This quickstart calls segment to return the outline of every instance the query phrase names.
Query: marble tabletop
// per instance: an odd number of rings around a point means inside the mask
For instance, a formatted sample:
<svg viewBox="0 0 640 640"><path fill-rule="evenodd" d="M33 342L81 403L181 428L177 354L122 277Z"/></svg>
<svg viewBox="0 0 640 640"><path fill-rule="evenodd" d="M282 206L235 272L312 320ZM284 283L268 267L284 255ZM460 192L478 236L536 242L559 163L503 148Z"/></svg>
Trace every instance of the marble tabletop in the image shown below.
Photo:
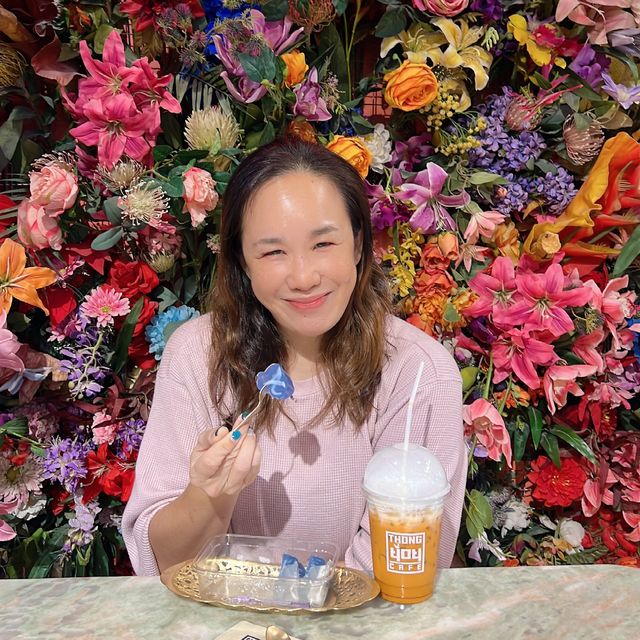
<svg viewBox="0 0 640 640"><path fill-rule="evenodd" d="M382 640L465 640L528 640L539 639L602 640L637 640L640 636L640 570L618 566L597 565L550 567L449 569L440 572L435 595L428 602L402 607L377 599L365 605L348 611L293 616L230 610L189 601L173 594L156 578L131 577L23 580L0 580L0 639L81 639L137 640L141 639L210 640L242 619L262 625L276 624L302 640L337 640L355 638Z"/></svg>

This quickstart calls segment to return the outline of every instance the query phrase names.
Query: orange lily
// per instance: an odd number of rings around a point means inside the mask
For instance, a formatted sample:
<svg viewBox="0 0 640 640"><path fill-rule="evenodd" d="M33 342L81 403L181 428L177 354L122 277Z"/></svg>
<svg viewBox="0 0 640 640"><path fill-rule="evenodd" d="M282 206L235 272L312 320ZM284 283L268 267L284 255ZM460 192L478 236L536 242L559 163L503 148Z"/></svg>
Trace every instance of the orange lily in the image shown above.
<svg viewBox="0 0 640 640"><path fill-rule="evenodd" d="M45 267L26 267L26 252L22 245L8 238L0 246L0 311L8 312L11 306L14 297L23 302L40 308L49 316L48 310L38 296L37 289L47 286L55 282L57 277L54 271Z"/></svg>
<svg viewBox="0 0 640 640"><path fill-rule="evenodd" d="M637 185L640 169L640 144L627 134L622 131L605 143L588 177L566 210L553 223L542 223L534 225L524 245L525 251L540 259L548 259L537 240L549 234L559 234L563 250L569 255L591 255L602 260L611 255L617 255L620 251L601 244L592 244L580 241L596 234L604 239L606 229L623 226L635 227L640 221L640 215L624 210L629 208L634 209L640 202L640 190Z"/></svg>

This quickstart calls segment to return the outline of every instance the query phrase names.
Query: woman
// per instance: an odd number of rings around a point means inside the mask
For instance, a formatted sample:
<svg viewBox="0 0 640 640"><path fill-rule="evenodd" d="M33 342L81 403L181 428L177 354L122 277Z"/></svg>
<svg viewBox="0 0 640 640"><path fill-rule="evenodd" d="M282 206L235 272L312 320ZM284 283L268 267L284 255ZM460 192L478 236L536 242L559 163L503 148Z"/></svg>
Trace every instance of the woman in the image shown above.
<svg viewBox="0 0 640 640"><path fill-rule="evenodd" d="M425 367L413 412L412 442L426 445L441 460L452 488L443 517L439 564L448 567L453 557L462 509L466 471L461 414L461 383L458 369L448 352L433 339L389 313L385 277L373 258L369 211L360 176L348 163L322 147L290 138L258 149L238 167L225 193L216 279L209 302L210 313L179 326L168 342L158 373L153 404L137 464L134 489L123 518L123 534L136 573L153 574L194 555L212 535L227 532L335 542L345 565L371 569L368 515L360 485L367 462L376 450L402 440L407 403L421 360ZM258 401L254 375L273 362L281 363L295 383L293 399L266 402L252 424L230 434L227 426Z"/></svg>

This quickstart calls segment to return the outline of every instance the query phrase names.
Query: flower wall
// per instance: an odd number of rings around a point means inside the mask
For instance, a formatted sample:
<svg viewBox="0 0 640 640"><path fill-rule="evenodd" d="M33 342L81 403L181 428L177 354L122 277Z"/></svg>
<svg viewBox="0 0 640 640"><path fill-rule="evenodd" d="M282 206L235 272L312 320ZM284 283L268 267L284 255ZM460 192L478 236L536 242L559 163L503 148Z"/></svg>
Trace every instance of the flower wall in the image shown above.
<svg viewBox="0 0 640 640"><path fill-rule="evenodd" d="M261 4L226 0L124 0L120 2L4 0L0 9L0 447L0 573L12 577L126 574L131 571L118 527L135 475L135 463L164 345L177 326L198 314L215 270L220 204L230 177L241 158L284 132L327 147L350 162L367 182L378 258L392 285L395 313L446 344L460 365L465 397L464 423L471 465L458 554L470 566L610 562L640 565L640 308L637 302L640 262L640 14L631 2L427 0L366 2L341 0L270 0Z"/></svg>

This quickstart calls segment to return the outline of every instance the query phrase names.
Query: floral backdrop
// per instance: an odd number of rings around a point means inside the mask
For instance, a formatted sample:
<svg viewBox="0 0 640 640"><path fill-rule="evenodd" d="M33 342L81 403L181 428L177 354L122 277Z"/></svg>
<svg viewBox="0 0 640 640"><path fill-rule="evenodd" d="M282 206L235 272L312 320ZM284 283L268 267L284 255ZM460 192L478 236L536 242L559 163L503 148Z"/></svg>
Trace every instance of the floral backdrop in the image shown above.
<svg viewBox="0 0 640 640"><path fill-rule="evenodd" d="M464 383L464 421L470 461L466 503L458 549L461 560L470 565L518 565L603 562L640 566L640 308L636 296L640 282L640 12L636 0L412 0L269 0L260 4L238 0L1 0L0 9L0 573L8 577L127 574L131 571L118 526L132 486L157 368L167 339L179 324L197 315L215 270L220 203L230 176L243 156L285 132L328 147L351 163L367 182L378 259L390 279L396 314L446 344L459 363Z"/></svg>

